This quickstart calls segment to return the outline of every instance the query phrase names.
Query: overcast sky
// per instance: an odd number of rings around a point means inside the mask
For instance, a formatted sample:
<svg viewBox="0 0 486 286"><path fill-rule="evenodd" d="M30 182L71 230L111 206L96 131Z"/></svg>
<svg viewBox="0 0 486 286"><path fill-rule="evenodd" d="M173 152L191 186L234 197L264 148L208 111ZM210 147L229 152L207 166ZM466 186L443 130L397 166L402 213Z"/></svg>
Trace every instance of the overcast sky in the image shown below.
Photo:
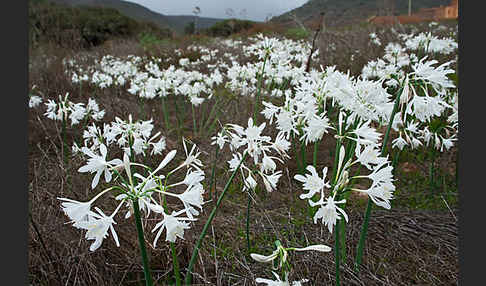
<svg viewBox="0 0 486 286"><path fill-rule="evenodd" d="M298 7L302 6L308 0L164 0L126 0L124 1L134 2L146 7L151 10L166 15L193 15L193 11L196 6L200 7L200 12L199 16L203 17L220 18L230 18L227 14L227 9L231 8L234 12L234 17L242 19L257 21L264 21L267 16L277 16Z"/></svg>

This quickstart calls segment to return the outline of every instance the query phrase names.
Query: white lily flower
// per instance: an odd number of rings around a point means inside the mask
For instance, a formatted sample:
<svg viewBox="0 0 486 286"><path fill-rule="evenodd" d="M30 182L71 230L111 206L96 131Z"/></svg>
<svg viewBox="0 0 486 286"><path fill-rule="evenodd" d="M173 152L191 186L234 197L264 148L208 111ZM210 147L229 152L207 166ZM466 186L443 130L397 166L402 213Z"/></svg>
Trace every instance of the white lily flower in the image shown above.
<svg viewBox="0 0 486 286"><path fill-rule="evenodd" d="M92 190L96 187L99 181L100 176L104 172L106 182L110 182L112 177L110 169L111 167L115 167L124 163L119 159L114 159L110 161L106 161L107 150L106 145L102 144L98 147L100 148L101 156L95 154L93 151L86 147L82 147L82 152L90 157L86 165L79 168L78 171L81 172L88 172L92 173L96 172L92 182Z"/></svg>

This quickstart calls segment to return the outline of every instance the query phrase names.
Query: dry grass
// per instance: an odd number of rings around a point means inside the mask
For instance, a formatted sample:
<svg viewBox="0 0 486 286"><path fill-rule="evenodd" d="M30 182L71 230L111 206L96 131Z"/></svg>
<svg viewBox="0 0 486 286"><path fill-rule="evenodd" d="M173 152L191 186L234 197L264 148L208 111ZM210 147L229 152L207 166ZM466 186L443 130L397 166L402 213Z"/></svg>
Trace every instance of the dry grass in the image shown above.
<svg viewBox="0 0 486 286"><path fill-rule="evenodd" d="M111 236L105 240L101 248L91 254L83 233L65 224L67 220L60 208L58 197L67 197L79 200L87 200L93 196L90 186L90 176L76 172L83 163L76 156L63 167L58 125L43 116L39 110L29 110L29 148L28 159L29 211L32 215L29 231L29 279L33 285L142 285L143 273L134 223L132 219L115 218L121 246L117 248ZM352 262L363 218L365 199L356 197L347 208L350 218L347 228L348 261L341 268L343 285L457 285L458 275L457 222L454 216L455 204L436 211L411 210L405 205L399 205L388 211L375 208L370 221L369 234L364 253L363 267L359 275L352 272ZM246 205L246 196L239 191L240 180L236 179L226 197L199 252L199 259L193 274L194 285L255 285L255 277L272 277L266 265L252 261L248 256L244 234ZM281 240L283 245L294 246L322 243L333 246L334 237L320 224L314 224L306 215L306 203L297 198L300 190L293 177L297 169L295 156L286 165L277 191L264 195L258 193L252 206L251 219L252 250L261 253L271 253L275 239ZM125 117L132 113L134 120L154 118L154 131L161 131L168 139L168 149L176 148L184 155L174 130L165 130L160 101L145 101L143 115L133 97L123 90L101 90L86 86L80 95L78 87L71 85L63 72L61 61L64 55L71 55L68 50L43 49L31 54L30 82L43 92L44 98L57 99L58 95L70 92L72 102L85 102L93 95L106 112L105 121L113 120L114 116ZM315 285L326 285L334 282L334 253L299 253L291 258L295 267L290 277L297 279L308 278ZM166 285L173 275L169 245L162 243L153 249L153 234L147 231L146 240L153 276L158 285ZM251 99L234 97L221 95L219 122L246 125L248 114L252 114ZM184 274L197 239L214 203L209 201L199 219L177 244L178 259ZM215 147L210 145L209 137L215 134L192 134L192 119L187 102L183 134L195 142L201 150L203 162L213 162ZM98 55L108 53L116 55L143 54L143 50L132 41L108 44L91 52ZM231 154L222 153L218 160L216 191L220 194L228 177L225 162ZM318 155L319 168L332 165L331 151L334 147L333 138L323 142ZM350 52L357 42L364 41L361 34L342 34L343 50ZM339 53L331 59L330 54L321 53L321 61L312 64L316 66L340 62L349 55ZM215 101L214 97L197 109L197 118L203 113L207 115ZM101 208L115 209L114 201L106 198L99 201ZM400 196L406 196L412 192L409 185L398 181L401 187ZM68 128L69 142L80 136L79 130ZM443 166L455 165L455 156L441 158ZM169 104L171 125L176 126L175 108ZM144 221L147 230L152 229L156 222L151 219ZM211 164L207 163L206 170L208 184ZM311 162L311 147L309 145L307 162ZM331 38L331 34L324 36L323 45ZM374 56L373 51L368 51L367 58ZM51 57L49 65L44 64L47 57ZM332 41L339 42L335 33Z"/></svg>

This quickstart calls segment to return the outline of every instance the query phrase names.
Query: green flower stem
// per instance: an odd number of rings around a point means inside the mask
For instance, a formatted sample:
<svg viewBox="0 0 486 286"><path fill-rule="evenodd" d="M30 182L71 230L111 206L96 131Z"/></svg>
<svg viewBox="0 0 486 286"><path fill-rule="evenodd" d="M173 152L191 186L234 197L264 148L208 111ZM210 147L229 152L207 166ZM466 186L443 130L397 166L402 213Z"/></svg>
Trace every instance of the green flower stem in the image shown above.
<svg viewBox="0 0 486 286"><path fill-rule="evenodd" d="M335 257L336 275L335 273L336 285L339 286L340 284L340 265L341 259L340 254L341 256L341 251L340 246L341 248L340 239L340 230L341 220L336 221L335 230ZM336 200L339 200L340 198L339 194L336 195Z"/></svg>
<svg viewBox="0 0 486 286"><path fill-rule="evenodd" d="M395 172L396 167L398 163L399 157L401 153L402 150L401 149L397 149L396 153L395 151L395 156L394 156L392 164L393 168L393 172Z"/></svg>
<svg viewBox="0 0 486 286"><path fill-rule="evenodd" d="M319 140L318 140L314 143L313 158L313 165L316 170L317 170L317 156ZM311 219L315 214L315 213L317 210L317 206L311 207L313 206L308 205L308 213ZM316 194L310 199L315 202L317 199L318 194Z"/></svg>
<svg viewBox="0 0 486 286"><path fill-rule="evenodd" d="M146 284L146 286L152 286L153 284L149 266L148 261L146 250L143 230L140 213L140 209L138 201L138 197L132 200L133 204L134 216L135 221L138 235L139 243L142 259ZM130 162L134 162L135 155L133 149L133 139L130 133L129 138ZM136 179L137 178L133 178L133 172L132 167L133 166L129 165L131 175L129 179L132 183L132 186L137 184Z"/></svg>
<svg viewBox="0 0 486 286"><path fill-rule="evenodd" d="M318 140L314 143L313 160L313 164L314 168L318 169L317 168L317 156L318 150L319 140Z"/></svg>
<svg viewBox="0 0 486 286"><path fill-rule="evenodd" d="M336 285L340 285L340 262L341 258L340 257L341 253L340 246L340 233L339 229L340 221L339 219L336 223L334 230L335 234L335 258L336 272L335 276L336 280ZM333 170L333 174L331 182L331 190L333 190L337 182L338 173L337 172L338 161L339 161L340 150L342 143L342 139L337 139L336 144L335 154L335 158ZM339 191L336 191L335 200L339 200L340 196Z"/></svg>
<svg viewBox="0 0 486 286"><path fill-rule="evenodd" d="M429 167L429 185L430 193L433 193L434 191L434 168L436 156L436 153L434 148L432 148L431 155L431 161Z"/></svg>
<svg viewBox="0 0 486 286"><path fill-rule="evenodd" d="M175 247L175 243L173 242L169 242L171 250L174 273L175 278L176 282L176 286L180 286L181 284L180 270L178 261L177 257L177 253ZM163 198L163 207L166 213L169 213L166 200L165 198L165 194L162 194ZM169 178L170 173L169 173L166 178L165 183L164 189L165 189L167 182L168 176Z"/></svg>
<svg viewBox="0 0 486 286"><path fill-rule="evenodd" d="M293 142L292 147L294 156L297 157L297 154L296 147L298 143L297 139L295 135L292 135L292 140ZM297 165L297 169L302 173L302 169L300 165L300 161L299 160L295 160Z"/></svg>
<svg viewBox="0 0 486 286"><path fill-rule="evenodd" d="M182 123L184 123L186 114L186 109L185 102L184 98L180 97L179 96L179 100L181 101L181 106L182 114L181 112L182 117L181 120L182 118Z"/></svg>
<svg viewBox="0 0 486 286"><path fill-rule="evenodd" d="M177 95L175 95L174 102L176 114L177 128L178 138L181 138L181 123L180 114L179 110L178 105Z"/></svg>
<svg viewBox="0 0 486 286"><path fill-rule="evenodd" d="M335 152L335 159L334 163L333 172L332 179L333 177L332 183L335 184L337 179L337 168L338 166L340 149L342 144L341 139L337 139Z"/></svg>
<svg viewBox="0 0 486 286"><path fill-rule="evenodd" d="M215 177L215 171L216 163L218 158L218 154L219 148L217 145L216 150L215 159L213 163L211 174L210 183L209 196L209 200L212 200L213 186L215 183L216 178Z"/></svg>
<svg viewBox="0 0 486 286"><path fill-rule="evenodd" d="M255 100L253 114L253 119L255 126L257 123L256 118L258 111L259 98L261 90L263 79L263 75L265 66L268 56L268 54L266 54L260 75L258 87L257 92L255 96Z"/></svg>
<svg viewBox="0 0 486 286"><path fill-rule="evenodd" d="M248 255L250 252L251 246L249 232L250 232L249 228L250 222L250 213L251 201L250 190L248 190L248 199L247 203L246 222L246 231L247 247Z"/></svg>
<svg viewBox="0 0 486 286"><path fill-rule="evenodd" d="M181 281L179 265L177 257L177 253L175 248L175 244L174 242L170 242L171 251L172 255L174 271L176 283L176 286L180 286L181 285Z"/></svg>
<svg viewBox="0 0 486 286"><path fill-rule="evenodd" d="M162 110L165 122L166 131L167 133L169 132L170 124L168 116L168 113L166 103L164 97L165 96L161 96L162 108Z"/></svg>
<svg viewBox="0 0 486 286"><path fill-rule="evenodd" d="M142 97L139 97L139 105L140 109L139 110L140 114L140 118L145 118L143 117L144 111L144 102Z"/></svg>
<svg viewBox="0 0 486 286"><path fill-rule="evenodd" d="M371 211L373 204L371 199L368 199L368 201L364 219L362 226L359 243L358 243L356 260L355 261L355 272L359 272L359 267L362 261L363 249L367 234L368 225ZM384 138L381 151L381 156L384 156L386 153L386 149L390 131L391 129L394 118L397 112L400 101L400 96L403 89L403 83L401 87L398 91L395 102Z"/></svg>
<svg viewBox="0 0 486 286"><path fill-rule="evenodd" d="M138 236L140 249L141 251L143 266L144 269L145 283L146 286L151 286L154 284L153 283L148 262L147 254L146 252L145 243L139 208L138 199L133 200L134 217L135 219Z"/></svg>
<svg viewBox="0 0 486 286"><path fill-rule="evenodd" d="M191 104L192 113L193 121L193 132L194 136L193 134L194 137L197 131L197 128L195 116L195 111L194 106L195 105Z"/></svg>
<svg viewBox="0 0 486 286"><path fill-rule="evenodd" d="M212 121L209 119L213 118L213 116L217 111L218 113L220 109L218 108L217 107L219 103L219 97L217 97L215 103L211 109L205 124L203 125L202 123L200 126L200 134L203 130L207 131ZM215 120L213 120L213 123L217 118L219 116L215 115Z"/></svg>
<svg viewBox="0 0 486 286"><path fill-rule="evenodd" d="M217 210L223 199L225 194L232 182L243 161L247 158L247 152L245 152L241 160L229 179L224 188L215 206L209 216L203 228L202 232L197 241L190 260L185 279L185 285L190 285L192 280L192 270L194 266L199 249L209 227L216 214Z"/></svg>
<svg viewBox="0 0 486 286"><path fill-rule="evenodd" d="M65 117L63 115L62 126L62 131L63 145L62 150L63 148L64 166L66 167L68 163L69 159L69 151L67 141L67 126L66 128L67 123L67 119L63 118Z"/></svg>
<svg viewBox="0 0 486 286"><path fill-rule="evenodd" d="M300 143L301 159L301 170L300 170L302 175L303 175L307 166L306 157L306 146L304 142L305 141L301 141Z"/></svg>

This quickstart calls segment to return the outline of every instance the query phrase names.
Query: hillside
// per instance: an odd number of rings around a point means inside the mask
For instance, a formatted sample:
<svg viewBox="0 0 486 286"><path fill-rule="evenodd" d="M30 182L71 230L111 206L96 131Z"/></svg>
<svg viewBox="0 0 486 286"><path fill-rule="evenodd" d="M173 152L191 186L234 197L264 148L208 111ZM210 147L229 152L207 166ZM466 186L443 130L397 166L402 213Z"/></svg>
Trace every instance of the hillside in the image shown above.
<svg viewBox="0 0 486 286"><path fill-rule="evenodd" d="M273 18L269 21L276 23L283 24L290 24L294 22L292 14L296 16L302 23L309 23L318 19L321 12L325 12L327 26L339 26L357 24L366 21L367 18L377 15L392 15L407 14L409 1L403 0L314 0L310 0L302 6L288 12ZM437 7L441 5L448 5L451 0L413 0L411 10L413 13L423 8Z"/></svg>
<svg viewBox="0 0 486 286"><path fill-rule="evenodd" d="M184 32L184 28L191 22L195 20L195 17L191 15L167 15L165 16L169 24L169 27L173 29L175 31L180 34ZM223 21L225 19L212 18L198 17L197 22L198 29L205 29L210 27L219 22Z"/></svg>
<svg viewBox="0 0 486 286"><path fill-rule="evenodd" d="M49 0L56 3L57 3L75 6L87 6L111 8L118 10L121 13L138 21L147 22L152 22L162 28L169 28L180 34L184 32L184 27L190 22L194 20L194 16L190 15L183 15L171 16L158 13L136 3L120 0ZM203 28L207 28L224 19L198 17L198 27Z"/></svg>

